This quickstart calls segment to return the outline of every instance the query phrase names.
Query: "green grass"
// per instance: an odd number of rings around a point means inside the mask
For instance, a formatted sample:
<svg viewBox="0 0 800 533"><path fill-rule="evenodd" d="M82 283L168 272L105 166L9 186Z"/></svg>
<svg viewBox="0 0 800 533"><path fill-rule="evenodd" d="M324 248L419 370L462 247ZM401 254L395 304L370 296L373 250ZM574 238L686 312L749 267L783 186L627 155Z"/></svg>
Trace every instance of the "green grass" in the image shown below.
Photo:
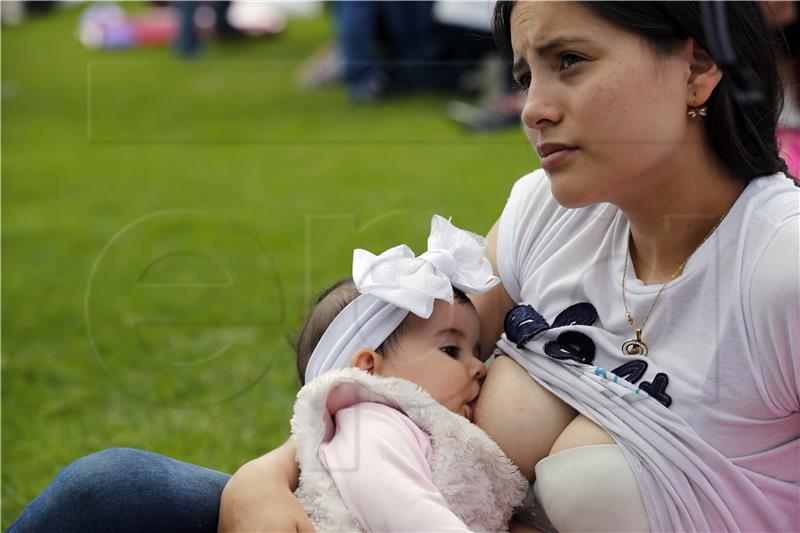
<svg viewBox="0 0 800 533"><path fill-rule="evenodd" d="M2 528L6 528L29 500L47 485L60 468L82 455L110 446L135 446L228 472L284 441L298 383L286 334L297 329L309 296L347 273L353 246L379 251L403 241L422 252L431 213L442 213L463 227L484 233L498 216L513 181L536 164L519 130L488 136L467 135L444 117L445 95L420 96L362 108L349 103L340 87L301 92L293 83L299 64L330 37L327 18L293 21L284 36L244 43L211 45L201 60L186 64L176 60L168 48L96 53L83 49L74 36L80 7L33 19L2 31Z"/></svg>

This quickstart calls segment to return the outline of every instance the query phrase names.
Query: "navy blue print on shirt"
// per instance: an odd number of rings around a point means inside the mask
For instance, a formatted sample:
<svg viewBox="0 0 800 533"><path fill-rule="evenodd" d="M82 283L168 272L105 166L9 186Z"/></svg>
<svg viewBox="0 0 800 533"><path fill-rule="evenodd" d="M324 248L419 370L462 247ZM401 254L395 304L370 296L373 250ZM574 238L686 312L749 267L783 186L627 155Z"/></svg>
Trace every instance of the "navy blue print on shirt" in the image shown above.
<svg viewBox="0 0 800 533"><path fill-rule="evenodd" d="M600 317L593 305L587 302L581 302L568 307L558 314L552 325L530 305L519 305L512 308L506 315L504 321L504 329L508 340L516 344L517 348L523 349L525 344L543 332L552 328L578 325L593 326ZM591 365L595 359L596 347L592 339L582 331L568 330L559 334L556 340L546 342L543 348L546 355L555 360L572 360L582 364ZM671 406L672 398L666 391L669 381L667 373L659 372L651 382L642 382L638 387L643 391L667 407ZM627 362L612 370L613 374L634 384L642 379L648 367L646 360L635 359Z"/></svg>
<svg viewBox="0 0 800 533"><path fill-rule="evenodd" d="M504 319L504 328L507 338L521 348L530 340L540 333L552 328L574 325L583 325L592 326L598 319L598 315L593 305L587 302L581 302L568 307L557 316L552 326L530 305L518 305L509 310Z"/></svg>
<svg viewBox="0 0 800 533"><path fill-rule="evenodd" d="M531 339L539 333L548 329L551 327L543 317L530 305L518 305L509 310L504 319L504 328L507 338L512 342L516 344L517 348L521 348Z"/></svg>
<svg viewBox="0 0 800 533"><path fill-rule="evenodd" d="M598 319L598 314L593 305L587 302L581 302L568 307L557 316L552 327L561 327L573 325L581 325L592 326Z"/></svg>
<svg viewBox="0 0 800 533"><path fill-rule="evenodd" d="M659 373L653 378L652 382L642 382L639 386L639 388L647 393L666 407L670 406L672 402L672 397L665 392L669 381L668 375L664 373Z"/></svg>
<svg viewBox="0 0 800 533"><path fill-rule="evenodd" d="M643 376L648 366L647 362L642 360L634 360L625 363L622 365L612 370L612 373L632 383L638 382Z"/></svg>
<svg viewBox="0 0 800 533"><path fill-rule="evenodd" d="M581 332L575 331L565 331L559 335L556 341L549 341L544 346L545 353L550 357L556 359L570 359L583 364L592 364L595 356L595 345L591 338Z"/></svg>
<svg viewBox="0 0 800 533"><path fill-rule="evenodd" d="M518 305L511 309L506 315L504 322L504 328L508 339L516 344L518 348L523 348L527 342L542 332L555 327L561 327L575 325L584 325L591 326L597 321L598 315L593 305L587 302L582 302L570 306L558 314L552 326L530 305ZM550 341L545 344L544 349L548 356L557 359L571 359L584 364L591 364L595 355L595 346L591 338L581 332L575 331L567 331L560 334L556 341Z"/></svg>

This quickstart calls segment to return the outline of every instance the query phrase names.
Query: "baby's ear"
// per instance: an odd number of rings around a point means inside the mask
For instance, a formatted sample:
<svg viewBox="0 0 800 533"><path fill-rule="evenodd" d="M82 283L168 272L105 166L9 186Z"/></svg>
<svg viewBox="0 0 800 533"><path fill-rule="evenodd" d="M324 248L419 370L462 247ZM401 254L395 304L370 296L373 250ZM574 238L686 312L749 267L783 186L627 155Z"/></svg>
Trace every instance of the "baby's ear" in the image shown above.
<svg viewBox="0 0 800 533"><path fill-rule="evenodd" d="M351 367L360 369L372 374L380 374L383 364L383 357L378 353L373 350L365 348L357 350L351 359Z"/></svg>

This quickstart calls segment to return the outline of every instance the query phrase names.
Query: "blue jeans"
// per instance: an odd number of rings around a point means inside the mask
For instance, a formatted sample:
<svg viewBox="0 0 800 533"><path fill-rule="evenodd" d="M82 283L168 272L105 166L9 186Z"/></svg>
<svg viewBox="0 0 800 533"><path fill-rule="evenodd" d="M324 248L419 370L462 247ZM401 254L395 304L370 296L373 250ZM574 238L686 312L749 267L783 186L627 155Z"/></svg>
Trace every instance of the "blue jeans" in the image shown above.
<svg viewBox="0 0 800 533"><path fill-rule="evenodd" d="M80 458L63 469L46 489L27 505L20 516L8 531L14 533L47 531L72 532L211 531L216 531L221 493L230 476L224 473L183 462L151 452L128 448L111 448Z"/></svg>
<svg viewBox="0 0 800 533"><path fill-rule="evenodd" d="M478 69L480 58L496 49L490 34L454 26L439 24L433 16L433 1L341 1L333 4L337 40L342 52L345 79L351 91L377 77L385 77L395 93L430 88L456 89L465 72Z"/></svg>
<svg viewBox="0 0 800 533"><path fill-rule="evenodd" d="M418 88L424 84L426 71L432 67L426 63L437 59L438 47L432 10L433 1L390 1L361 1L357 2L343 1L332 4L336 22L337 38L342 51L345 79L349 85L362 83L381 74L387 76L395 87L402 90Z"/></svg>

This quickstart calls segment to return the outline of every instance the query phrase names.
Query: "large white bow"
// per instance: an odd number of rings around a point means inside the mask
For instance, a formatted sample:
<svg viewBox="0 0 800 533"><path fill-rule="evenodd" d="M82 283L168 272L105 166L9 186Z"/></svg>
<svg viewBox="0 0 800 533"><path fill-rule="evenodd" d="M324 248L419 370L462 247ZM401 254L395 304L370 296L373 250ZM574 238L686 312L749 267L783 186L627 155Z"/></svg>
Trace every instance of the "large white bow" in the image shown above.
<svg viewBox="0 0 800 533"><path fill-rule="evenodd" d="M417 257L407 245L401 245L390 249L377 256L365 250L354 250L353 279L361 295L344 308L334 319L321 337L310 358L305 373L306 384L329 369L348 367L353 354L360 348L377 349L403 321L410 311L422 318L430 318L436 298L453 303L453 285L466 293L482 293L494 287L500 280L492 274L491 264L483 257L484 245L483 238L473 233L457 228L441 216L434 215L428 240L428 251Z"/></svg>
<svg viewBox="0 0 800 533"><path fill-rule="evenodd" d="M431 231L428 241L428 251L417 257L407 245L396 246L376 256L366 250L355 249L353 259L353 278L357 288L363 294L370 294L381 300L407 310L423 318L429 318L436 298L453 303L453 286L467 293L484 293L500 282L493 274L491 265L484 255L484 239L480 236L456 227L448 220L438 215L434 215L431 224Z"/></svg>

